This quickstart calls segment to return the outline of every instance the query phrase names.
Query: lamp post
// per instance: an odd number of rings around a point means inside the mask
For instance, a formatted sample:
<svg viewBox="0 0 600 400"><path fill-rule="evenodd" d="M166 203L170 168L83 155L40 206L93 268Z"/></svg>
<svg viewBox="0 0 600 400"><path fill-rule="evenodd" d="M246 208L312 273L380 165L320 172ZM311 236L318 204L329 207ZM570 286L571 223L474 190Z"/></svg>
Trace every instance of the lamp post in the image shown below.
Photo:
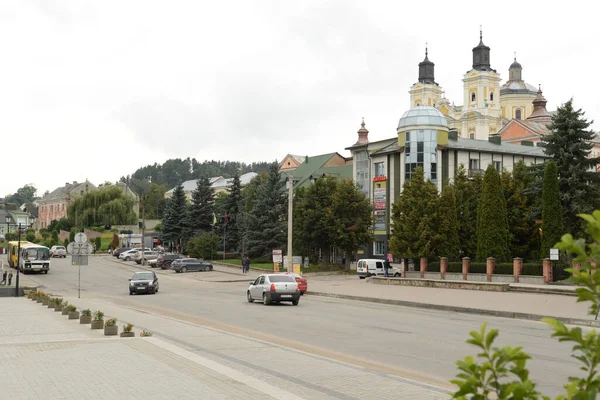
<svg viewBox="0 0 600 400"><path fill-rule="evenodd" d="M288 180L288 233L287 237L288 241L287 248L287 271L292 272L293 267L293 263L292 259L293 255L292 246L292 237L293 229L292 231L293 221L293 176L286 173Z"/></svg>
<svg viewBox="0 0 600 400"><path fill-rule="evenodd" d="M21 231L22 227L21 223L17 223L18 242L17 255L16 272L16 276L15 285L16 283L15 297L18 297L19 291L19 281L20 263L20 259ZM5 218L8 226L10 226L10 222L11 218L8 214Z"/></svg>

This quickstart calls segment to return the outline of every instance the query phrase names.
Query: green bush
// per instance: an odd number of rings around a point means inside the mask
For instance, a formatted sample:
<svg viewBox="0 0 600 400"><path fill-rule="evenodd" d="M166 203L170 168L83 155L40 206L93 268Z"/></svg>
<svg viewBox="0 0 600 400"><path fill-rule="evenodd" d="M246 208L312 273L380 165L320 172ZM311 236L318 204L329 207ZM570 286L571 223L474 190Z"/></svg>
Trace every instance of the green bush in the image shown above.
<svg viewBox="0 0 600 400"><path fill-rule="evenodd" d="M101 250L102 244L102 240L100 236L96 237L95 242L96 250L99 251Z"/></svg>
<svg viewBox="0 0 600 400"><path fill-rule="evenodd" d="M133 234L133 231L131 230L121 230L120 233L123 234Z"/></svg>
<svg viewBox="0 0 600 400"><path fill-rule="evenodd" d="M67 238L65 238L64 243L63 243L65 247L67 247L69 243L69 239Z"/></svg>
<svg viewBox="0 0 600 400"><path fill-rule="evenodd" d="M28 232L25 237L27 241L32 242L34 242L36 238L35 233L29 232Z"/></svg>
<svg viewBox="0 0 600 400"><path fill-rule="evenodd" d="M18 234L14 232L8 232L7 234L6 232L5 239L7 241L14 241L18 240Z"/></svg>

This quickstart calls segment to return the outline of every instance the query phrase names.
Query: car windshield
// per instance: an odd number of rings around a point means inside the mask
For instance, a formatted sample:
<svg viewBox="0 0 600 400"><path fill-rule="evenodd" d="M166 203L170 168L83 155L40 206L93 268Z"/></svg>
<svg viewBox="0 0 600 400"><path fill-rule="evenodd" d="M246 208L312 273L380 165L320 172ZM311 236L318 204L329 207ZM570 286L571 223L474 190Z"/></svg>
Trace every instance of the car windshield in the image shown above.
<svg viewBox="0 0 600 400"><path fill-rule="evenodd" d="M132 280L153 280L153 273L151 272L138 272L133 275Z"/></svg>
<svg viewBox="0 0 600 400"><path fill-rule="evenodd" d="M189 259L185 259L184 262L189 263L197 262L198 260L194 258L187 258Z"/></svg>
<svg viewBox="0 0 600 400"><path fill-rule="evenodd" d="M290 276L286 275L271 275L273 276L269 276L269 281L272 282L295 282L294 278Z"/></svg>

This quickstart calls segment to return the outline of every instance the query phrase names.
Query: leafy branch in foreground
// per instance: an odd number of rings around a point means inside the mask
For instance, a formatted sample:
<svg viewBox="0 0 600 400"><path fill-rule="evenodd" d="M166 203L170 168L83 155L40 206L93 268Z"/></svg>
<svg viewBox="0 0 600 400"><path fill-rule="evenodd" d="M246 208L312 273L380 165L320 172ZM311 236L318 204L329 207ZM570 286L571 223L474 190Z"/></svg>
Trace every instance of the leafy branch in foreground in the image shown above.
<svg viewBox="0 0 600 400"><path fill-rule="evenodd" d="M519 347L494 347L493 344L500 333L496 328L488 331L485 323L479 331L472 331L467 342L481 349L476 359L471 355L457 362L458 374L451 382L459 387L452 397L456 399L486 400L492 398L502 400L515 399L551 399L536 390L536 385L530 378L526 363L531 357ZM574 255L573 262L581 265L580 269L571 268L566 271L572 274L571 281L580 287L576 289L577 302L590 302L589 314L593 316L597 315L600 303L600 269L595 269L600 263L600 210L595 210L592 215L582 214L578 216L587 222L586 232L592 240L587 244L584 238L575 240L570 234L562 235L562 240L554 246ZM564 387L567 393L557 396L555 400L594 400L600 393L600 378L597 373L600 362L600 335L594 330L584 333L580 327L569 328L563 323L552 318L546 318L542 320L553 328L552 336L560 342L573 342L572 357L582 363L580 370L584 372L584 377L570 377Z"/></svg>

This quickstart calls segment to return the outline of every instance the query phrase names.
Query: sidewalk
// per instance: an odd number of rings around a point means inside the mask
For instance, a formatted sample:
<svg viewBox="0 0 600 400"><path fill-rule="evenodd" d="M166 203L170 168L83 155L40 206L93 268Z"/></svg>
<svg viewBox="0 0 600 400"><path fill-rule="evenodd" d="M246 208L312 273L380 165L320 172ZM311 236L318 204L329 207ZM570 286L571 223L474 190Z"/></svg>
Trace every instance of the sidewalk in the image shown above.
<svg viewBox="0 0 600 400"><path fill-rule="evenodd" d="M393 399L446 399L448 395L444 389L306 353L258 340L213 329L194 323L117 305L101 300L88 300L66 297L67 301L81 308L100 309L109 317L117 317L119 328L125 323L134 323L137 336L141 329L153 331L155 336L148 338L103 337L102 331L96 331L26 298L0 298L0 373L3 378L3 392L7 397L21 399L111 399L118 398L141 399L309 399L370 398Z"/></svg>
<svg viewBox="0 0 600 400"><path fill-rule="evenodd" d="M505 292L493 292L391 285L375 285L351 275L325 276L316 276L312 277L307 275L308 283L308 295L317 295L321 296L399 305L404 306L488 315L502 317L538 320L544 317L553 317L571 324L600 326L594 321L594 317L587 314L588 310L586 303L576 303L577 297L573 296L551 294L555 291L561 293L574 291L574 286L563 286L512 284L516 288L529 291L529 293L511 291ZM216 264L214 269L234 275L245 276L250 281L260 274L255 270L243 275L238 269Z"/></svg>

